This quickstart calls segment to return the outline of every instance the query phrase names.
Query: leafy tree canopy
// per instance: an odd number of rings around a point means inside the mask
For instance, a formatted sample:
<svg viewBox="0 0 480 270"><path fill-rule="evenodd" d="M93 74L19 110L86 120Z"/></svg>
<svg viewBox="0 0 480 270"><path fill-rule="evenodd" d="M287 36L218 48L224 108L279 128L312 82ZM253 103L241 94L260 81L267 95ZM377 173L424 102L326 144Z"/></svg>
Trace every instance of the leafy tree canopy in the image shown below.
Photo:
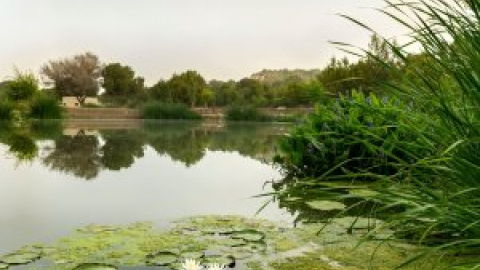
<svg viewBox="0 0 480 270"><path fill-rule="evenodd" d="M87 96L97 96L99 89L99 79L101 75L101 69L100 62L97 56L91 53L85 53L70 58L66 58L50 62L41 68L41 74L45 76L47 84L53 84L58 95L61 96L75 96L81 105L83 104Z"/></svg>

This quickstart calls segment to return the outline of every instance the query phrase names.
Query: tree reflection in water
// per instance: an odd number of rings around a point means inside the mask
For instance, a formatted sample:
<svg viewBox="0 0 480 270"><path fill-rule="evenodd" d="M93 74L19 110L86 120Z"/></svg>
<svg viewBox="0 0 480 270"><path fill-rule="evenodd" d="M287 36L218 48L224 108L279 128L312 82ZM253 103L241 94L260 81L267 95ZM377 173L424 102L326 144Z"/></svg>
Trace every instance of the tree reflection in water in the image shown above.
<svg viewBox="0 0 480 270"><path fill-rule="evenodd" d="M63 172L86 180L95 179L102 170L108 170L115 171L131 167L136 161L144 156L146 147L151 147L160 155L169 157L174 161L180 162L186 166L191 166L202 160L208 150L212 151L237 152L241 155L259 160L263 162L269 162L274 155L276 140L288 127L281 125L259 124L230 124L223 126L206 124L202 122L147 122L134 128L126 129L95 129L78 127L74 132L67 132L62 128L63 122L33 122L30 126L20 129L3 125L0 129L0 143L8 146L14 157L20 160L31 160L38 158L42 164L53 170ZM50 142L49 146L42 150L47 154L38 156L39 141L46 141Z"/></svg>

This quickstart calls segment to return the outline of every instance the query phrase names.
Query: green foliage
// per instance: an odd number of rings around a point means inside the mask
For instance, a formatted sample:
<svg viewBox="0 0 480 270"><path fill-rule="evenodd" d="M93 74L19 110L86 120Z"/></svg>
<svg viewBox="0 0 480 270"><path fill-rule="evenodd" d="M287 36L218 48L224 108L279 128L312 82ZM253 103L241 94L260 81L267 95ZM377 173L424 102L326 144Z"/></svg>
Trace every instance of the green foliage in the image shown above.
<svg viewBox="0 0 480 270"><path fill-rule="evenodd" d="M38 81L33 74L29 73L22 73L17 70L15 79L7 84L6 89L7 87L7 95L11 100L16 101L21 101L30 99L35 93L39 90Z"/></svg>
<svg viewBox="0 0 480 270"><path fill-rule="evenodd" d="M13 119L13 112L14 108L13 104L10 101L6 100L2 100L4 101L0 101L0 120L4 121L4 120L8 121Z"/></svg>
<svg viewBox="0 0 480 270"><path fill-rule="evenodd" d="M105 89L107 95L121 95L125 96L130 95L134 95L142 91L144 87L144 79L140 77L135 77L135 72L128 66L123 66L118 63L113 63L108 65L102 70L103 82L103 86Z"/></svg>
<svg viewBox="0 0 480 270"><path fill-rule="evenodd" d="M313 113L309 115L305 123L298 126L286 137L280 142L280 154L275 160L288 175L302 177L319 177L325 179L329 177L340 178L344 177L348 178L357 177L364 180L372 180L371 174L394 175L398 172L394 162L401 160L405 162L414 162L425 154L425 150L419 140L418 131L413 130L409 125L419 121L419 116L409 112L407 107L395 98L387 98L379 99L373 94L366 96L361 93L353 92L351 97L341 96L338 100L329 102L325 105L319 104ZM403 147L408 145L408 149Z"/></svg>
<svg viewBox="0 0 480 270"><path fill-rule="evenodd" d="M270 117L260 112L257 108L250 106L232 106L227 109L226 114L226 120L231 121L255 121L259 122L266 121L270 121L271 119Z"/></svg>
<svg viewBox="0 0 480 270"><path fill-rule="evenodd" d="M167 82L168 86L172 94L172 102L180 102L188 105L191 107L195 107L200 103L201 95L203 91L206 87L206 83L203 77L197 72L192 70L189 70L185 72L177 75L178 74L173 75L171 79Z"/></svg>
<svg viewBox="0 0 480 270"><path fill-rule="evenodd" d="M149 102L142 107L142 118L147 119L175 119L196 120L201 119L201 116L197 113L189 109L186 105L182 104L172 104L156 102Z"/></svg>
<svg viewBox="0 0 480 270"><path fill-rule="evenodd" d="M395 69L391 69L387 66L391 65L395 66L398 60L395 54L391 49L387 41L380 38L377 34L373 34L368 47L370 48L366 51L366 56L361 58L356 62L352 62L345 58L339 60L333 57L330 63L318 76L318 78L330 93L334 95L347 93L352 90L356 89L366 93L372 92L385 94L385 84L396 80L399 77Z"/></svg>
<svg viewBox="0 0 480 270"><path fill-rule="evenodd" d="M99 90L99 79L101 75L101 71L100 62L97 56L91 53L86 53L84 54L76 55L71 58L67 58L49 62L41 68L41 73L48 78L47 83L53 85L58 96L75 96L78 100L80 104L83 104L87 96L96 96Z"/></svg>
<svg viewBox="0 0 480 270"><path fill-rule="evenodd" d="M7 142L9 146L9 152L16 157L18 161L32 161L38 154L38 147L33 139L29 136L25 134L19 133L13 133L8 137Z"/></svg>
<svg viewBox="0 0 480 270"><path fill-rule="evenodd" d="M417 137L416 145L421 146L420 151L408 144L402 143L409 140L399 135L396 140L401 152L390 152L395 171L386 173L373 170L384 165L378 161L375 166L363 171L368 175L383 180L373 187L378 193L369 199L382 206L372 211L375 216L384 214L388 217L384 226L371 232L368 239L382 236L381 230L386 228L395 230L394 237L388 240L406 239L429 247L411 257L399 266L405 266L422 259L430 257L436 258L439 253L472 259L467 263L456 264L452 259L450 269L478 269L480 265L480 216L479 198L480 160L480 110L478 110L480 103L480 26L480 6L478 1L450 1L435 0L402 2L396 6L395 2L386 1L390 9L382 10L385 14L409 29L414 42L421 47L424 52L414 58L403 50L406 48L383 40L400 61L399 65L405 76L396 79L394 83L389 83L399 94L414 100L416 104L416 109L427 115L421 119L426 129L412 121L401 121L397 123L405 123L405 131L410 132ZM378 64L391 67L392 63L380 57L372 57ZM419 158L407 159L401 157L408 150ZM389 142L389 137L382 137L380 142ZM356 177L356 173L346 170L347 174ZM398 14L408 14L408 17L399 17ZM376 141L366 137L367 142ZM407 181L399 184L398 179ZM304 139L310 136L306 133Z"/></svg>
<svg viewBox="0 0 480 270"><path fill-rule="evenodd" d="M42 93L37 93L33 98L30 104L30 117L34 119L62 119L62 108L60 105L58 100L54 97L50 95Z"/></svg>

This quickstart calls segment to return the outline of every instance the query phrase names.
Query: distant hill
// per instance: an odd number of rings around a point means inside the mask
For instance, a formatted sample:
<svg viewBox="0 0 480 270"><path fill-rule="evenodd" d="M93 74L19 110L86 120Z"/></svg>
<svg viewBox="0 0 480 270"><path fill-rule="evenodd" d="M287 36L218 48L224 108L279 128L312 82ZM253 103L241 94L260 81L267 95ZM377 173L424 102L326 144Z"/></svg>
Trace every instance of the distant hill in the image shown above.
<svg viewBox="0 0 480 270"><path fill-rule="evenodd" d="M255 73L250 76L251 79L255 79L269 84L273 84L284 81L289 78L294 77L300 78L303 81L309 81L315 78L321 71L320 69L313 69L309 70L299 69L295 69L291 70L287 69L271 70L264 69L262 71Z"/></svg>

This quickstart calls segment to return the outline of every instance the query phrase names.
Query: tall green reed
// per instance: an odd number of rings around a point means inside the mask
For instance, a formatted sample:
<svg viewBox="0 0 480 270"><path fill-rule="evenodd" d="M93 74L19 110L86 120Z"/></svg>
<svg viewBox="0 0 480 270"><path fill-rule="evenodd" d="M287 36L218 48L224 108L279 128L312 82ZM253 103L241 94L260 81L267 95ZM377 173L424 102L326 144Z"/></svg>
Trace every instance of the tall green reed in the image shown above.
<svg viewBox="0 0 480 270"><path fill-rule="evenodd" d="M391 218L387 224L395 229L398 237L414 241L431 247L405 263L442 252L448 255L459 255L470 259L468 263L451 266L456 269L480 269L480 93L480 2L476 0L455 1L451 0L419 0L417 1L386 1L388 8L380 11L410 30L413 43L420 46L424 55L430 59L429 65L414 68L412 72L414 79L404 80L390 85L396 92L414 100L429 115L428 122L429 128L422 135L432 142L431 147L435 151L433 155L426 156L417 162L403 165L401 170L407 172L413 168L421 166L429 169L427 173L419 173L413 177L410 185L399 184L392 181L386 186L379 188L380 192L376 199L385 205L378 211L387 211L393 207L403 206L405 210ZM405 48L389 43L391 49L402 62L408 64L408 55ZM386 182L392 179L390 175L381 175Z"/></svg>

